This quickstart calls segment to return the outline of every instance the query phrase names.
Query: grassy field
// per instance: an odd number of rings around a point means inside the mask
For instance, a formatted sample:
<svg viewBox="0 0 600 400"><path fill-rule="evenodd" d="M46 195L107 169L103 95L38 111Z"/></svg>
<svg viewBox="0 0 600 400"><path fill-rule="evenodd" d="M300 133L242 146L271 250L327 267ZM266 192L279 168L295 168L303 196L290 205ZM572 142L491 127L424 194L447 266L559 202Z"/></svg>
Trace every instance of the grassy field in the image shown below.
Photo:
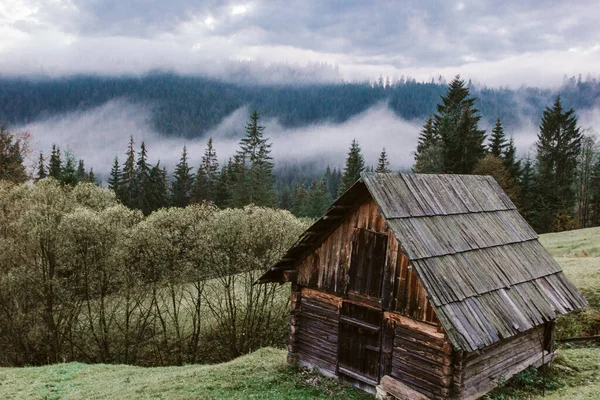
<svg viewBox="0 0 600 400"><path fill-rule="evenodd" d="M300 373L292 371L286 366L284 350L266 348L227 363L209 366L193 365L180 367L146 368L117 365L89 365L78 363L61 364L42 367L16 368L0 368L0 399L226 399L373 399L368 395L308 371ZM487 398L499 400L511 398L526 399L600 399L600 348L562 348L558 349L559 356L545 376L529 371L508 382L504 388L492 392ZM562 265L567 275L578 287L593 290L600 290L600 227L563 233L543 235L541 241Z"/></svg>

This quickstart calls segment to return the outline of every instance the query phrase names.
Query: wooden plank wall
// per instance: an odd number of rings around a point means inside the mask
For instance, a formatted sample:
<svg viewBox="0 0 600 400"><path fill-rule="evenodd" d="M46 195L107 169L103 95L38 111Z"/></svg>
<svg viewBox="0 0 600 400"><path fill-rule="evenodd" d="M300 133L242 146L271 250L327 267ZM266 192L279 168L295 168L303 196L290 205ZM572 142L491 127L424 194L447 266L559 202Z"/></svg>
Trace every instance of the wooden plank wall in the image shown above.
<svg viewBox="0 0 600 400"><path fill-rule="evenodd" d="M346 281L350 265L352 252L352 241L355 228L367 229L379 233L384 233L388 235L388 242L384 275L382 306L383 310L392 310L413 318L439 325L435 312L429 302L424 288L402 251L393 233L389 230L383 217L379 212L377 205L372 199L368 199L348 217L341 224L321 245L298 266L298 284L314 289L322 290L341 297L346 293L347 285Z"/></svg>
<svg viewBox="0 0 600 400"><path fill-rule="evenodd" d="M432 399L447 398L452 395L453 371L452 365L453 359L453 350L444 333L438 332L437 327L386 311L384 318L387 324L393 323L394 333L390 376L400 382Z"/></svg>
<svg viewBox="0 0 600 400"><path fill-rule="evenodd" d="M455 363L455 393L461 393L460 398L476 398L496 386L501 381L524 369L528 366L535 364L544 355L548 358L544 361L549 362L551 357L548 352L544 353L544 324L514 337L504 340L486 348L482 351L466 354L463 359Z"/></svg>
<svg viewBox="0 0 600 400"><path fill-rule="evenodd" d="M326 375L332 376L336 375L338 359L339 311L342 299L326 293L302 287L300 294L299 303L293 311L292 318L293 324L290 330L291 334L290 357L301 364L319 368Z"/></svg>

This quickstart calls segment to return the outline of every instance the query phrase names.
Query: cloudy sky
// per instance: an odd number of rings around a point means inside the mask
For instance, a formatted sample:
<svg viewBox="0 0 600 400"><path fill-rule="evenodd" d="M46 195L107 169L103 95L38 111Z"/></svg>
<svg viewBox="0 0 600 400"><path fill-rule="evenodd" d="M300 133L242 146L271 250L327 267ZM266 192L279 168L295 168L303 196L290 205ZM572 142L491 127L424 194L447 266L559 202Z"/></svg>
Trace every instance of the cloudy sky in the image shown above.
<svg viewBox="0 0 600 400"><path fill-rule="evenodd" d="M0 0L0 73L57 75L86 72L107 74L142 73L152 69L169 69L184 73L198 73L221 76L242 62L258 71L273 65L289 65L311 79L375 79L381 75L393 77L409 75L419 79L427 79L440 74L448 78L458 73L490 85L522 85L554 86L561 83L563 75L596 74L600 63L600 26L597 0L558 1L554 0L458 1L352 1L272 0L268 1L120 0Z"/></svg>

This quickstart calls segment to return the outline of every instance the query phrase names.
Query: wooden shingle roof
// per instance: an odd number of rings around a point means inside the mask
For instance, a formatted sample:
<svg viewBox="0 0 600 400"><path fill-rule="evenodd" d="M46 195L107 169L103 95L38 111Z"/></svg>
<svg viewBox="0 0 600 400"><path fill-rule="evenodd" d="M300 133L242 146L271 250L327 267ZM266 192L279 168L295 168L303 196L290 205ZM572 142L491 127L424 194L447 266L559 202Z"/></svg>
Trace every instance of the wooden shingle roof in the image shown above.
<svg viewBox="0 0 600 400"><path fill-rule="evenodd" d="M585 306L586 300L564 275L559 265L539 242L536 234L492 177L464 175L364 174L362 180L373 197L428 293L431 302L454 347L468 351L473 351L532 328L563 314Z"/></svg>
<svg viewBox="0 0 600 400"><path fill-rule="evenodd" d="M361 179L339 198L323 217L313 224L277 265L260 278L260 282L274 281L285 270L293 268L317 247L340 223L341 214L347 214L363 200L372 196L428 293L431 303L453 346L466 351L477 350L556 318L557 314L563 314L585 306L587 301L565 276L557 263L539 242L537 234L517 211L515 206L493 178L473 175L385 174L365 173Z"/></svg>

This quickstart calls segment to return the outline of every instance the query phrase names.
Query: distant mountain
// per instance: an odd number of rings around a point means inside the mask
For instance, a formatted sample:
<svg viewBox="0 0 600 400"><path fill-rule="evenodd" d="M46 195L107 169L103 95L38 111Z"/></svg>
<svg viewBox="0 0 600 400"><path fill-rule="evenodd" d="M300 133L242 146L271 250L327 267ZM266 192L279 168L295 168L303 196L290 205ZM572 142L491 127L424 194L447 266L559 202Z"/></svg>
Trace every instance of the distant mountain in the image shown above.
<svg viewBox="0 0 600 400"><path fill-rule="evenodd" d="M157 131L167 136L198 137L217 125L228 115L241 106L259 110L264 117L276 117L284 127L299 127L321 122L343 122L380 102L388 102L390 108L398 115L407 120L422 120L435 111L436 105L447 86L442 82L417 82L411 79L395 82L389 86L364 82L355 83L287 85L241 85L200 77L184 76L166 73L154 73L139 77L72 76L53 79L45 78L35 79L0 77L0 120L12 126L21 125L69 112L85 110L101 105L113 99L122 98L134 103L151 107L152 124ZM570 78L558 91L527 87L519 89L472 87L472 91L478 98L477 106L490 126L499 116L507 129L518 126L525 121L537 123L545 106L549 105L555 95L560 93L566 106L581 110L600 105L600 83L595 80L583 81Z"/></svg>

